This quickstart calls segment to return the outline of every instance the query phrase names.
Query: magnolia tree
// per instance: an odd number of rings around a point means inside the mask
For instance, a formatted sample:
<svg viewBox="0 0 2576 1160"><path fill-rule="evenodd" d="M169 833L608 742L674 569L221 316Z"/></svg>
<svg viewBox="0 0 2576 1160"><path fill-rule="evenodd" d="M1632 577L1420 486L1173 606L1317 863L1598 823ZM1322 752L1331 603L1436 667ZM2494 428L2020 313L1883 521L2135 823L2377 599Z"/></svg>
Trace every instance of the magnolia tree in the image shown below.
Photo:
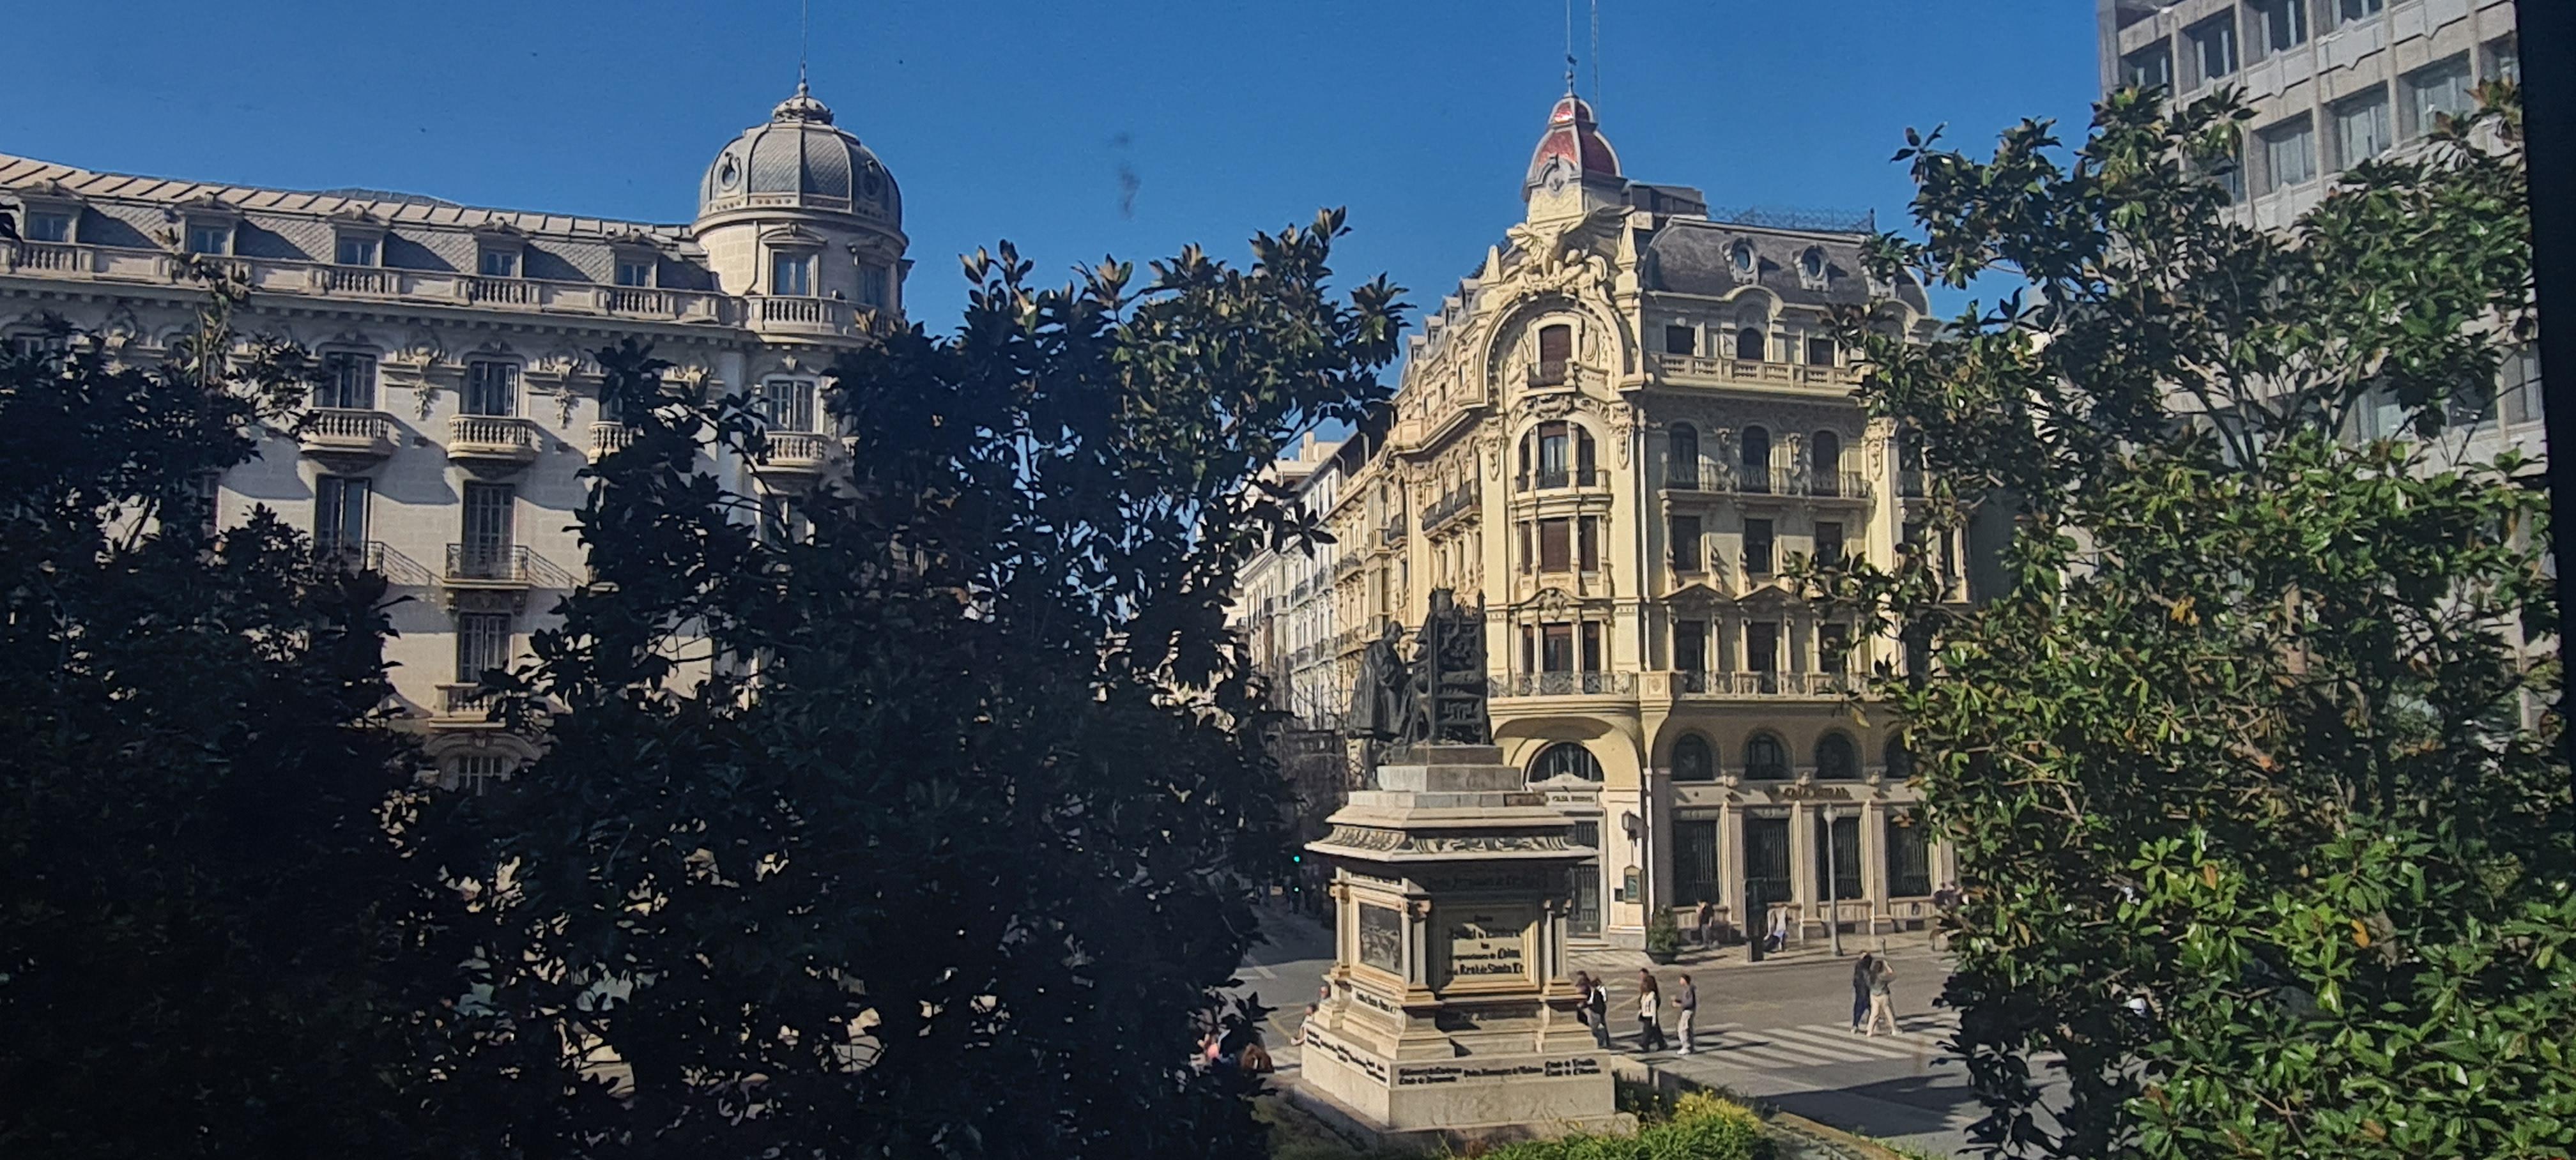
<svg viewBox="0 0 2576 1160"><path fill-rule="evenodd" d="M1912 436L1943 484L1926 526L1956 527L1971 506L2011 513L1999 594L1971 610L1953 602L1928 552L1816 578L1887 631L1927 641L1937 663L1893 697L1936 823L1957 847L1969 898L1956 917L1958 1045L1989 1113L1975 1131L1989 1150L2045 1156L2556 1157L2576 1141L2576 822L2555 707L2559 677L2545 494L2537 465L2512 453L2469 456L2464 429L2491 404L2501 357L2532 332L2525 188L2510 93L2401 154L2359 164L2287 231L2239 226L2221 182L2248 114L2231 95L2176 108L2132 90L2104 101L2087 140L2067 150L2044 123L2014 128L1985 161L1909 136L1921 241L1884 240L1878 264L1957 288L1996 274L2029 286L1995 311L1972 307L1930 343L1909 346L1851 322L1874 367L1865 398ZM2063 1056L2063 1097L2041 1100L2037 1056Z"/></svg>
<svg viewBox="0 0 2576 1160"><path fill-rule="evenodd" d="M1281 783L1257 737L1264 715L1254 675L1225 623L1238 563L1258 547L1292 548L1318 533L1257 474L1307 425L1359 419L1394 351L1403 309L1382 279L1338 296L1326 288L1339 213L1255 242L1248 270L1187 250L1137 285L1128 265L1093 267L1067 288L1039 288L1010 248L965 262L976 291L951 335L902 334L834 366L829 406L845 443L847 482L764 499L728 495L711 473L711 451L760 459L768 440L746 397L710 397L634 347L602 352L609 396L636 429L634 445L603 460L579 520L593 576L510 685L549 749L504 792L461 802L435 832L475 836L441 851L471 900L437 942L476 983L445 1067L456 1097L488 1107L509 1148L600 1156L1171 1156L1242 1154L1263 1149L1239 1076L1194 1073L1188 1061L1255 929L1247 884L1285 868Z"/></svg>

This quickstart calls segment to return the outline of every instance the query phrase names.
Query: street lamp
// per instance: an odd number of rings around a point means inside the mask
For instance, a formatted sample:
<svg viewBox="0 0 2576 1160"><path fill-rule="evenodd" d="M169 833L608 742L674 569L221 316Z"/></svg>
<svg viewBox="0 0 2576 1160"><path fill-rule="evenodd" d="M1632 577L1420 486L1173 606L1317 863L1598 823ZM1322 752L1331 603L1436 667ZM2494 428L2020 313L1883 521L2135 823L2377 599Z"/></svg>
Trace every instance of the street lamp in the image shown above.
<svg viewBox="0 0 2576 1160"><path fill-rule="evenodd" d="M1827 868L1828 904L1827 919L1832 956L1840 957L1844 954L1840 940L1838 878L1834 826L1837 811L1834 805L1828 803L1823 808L1822 814L1826 829L1825 838Z"/></svg>

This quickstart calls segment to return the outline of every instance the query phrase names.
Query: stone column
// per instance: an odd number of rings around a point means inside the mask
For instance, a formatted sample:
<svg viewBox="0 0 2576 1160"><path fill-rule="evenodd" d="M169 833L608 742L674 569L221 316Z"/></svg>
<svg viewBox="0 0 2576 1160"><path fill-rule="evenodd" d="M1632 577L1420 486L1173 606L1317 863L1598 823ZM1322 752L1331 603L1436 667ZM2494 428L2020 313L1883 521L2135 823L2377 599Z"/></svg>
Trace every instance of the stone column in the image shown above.
<svg viewBox="0 0 2576 1160"><path fill-rule="evenodd" d="M1859 839L1863 895L1870 901L1868 933L1877 934L1892 916L1886 876L1885 821L1887 816L1885 803L1873 798L1860 804Z"/></svg>
<svg viewBox="0 0 2576 1160"><path fill-rule="evenodd" d="M1806 923L1813 920L1822 901L1815 890L1816 864L1819 857L1814 838L1815 816L1806 801L1791 804L1789 820L1790 878L1790 901L1796 905L1799 922L1797 931L1803 940Z"/></svg>

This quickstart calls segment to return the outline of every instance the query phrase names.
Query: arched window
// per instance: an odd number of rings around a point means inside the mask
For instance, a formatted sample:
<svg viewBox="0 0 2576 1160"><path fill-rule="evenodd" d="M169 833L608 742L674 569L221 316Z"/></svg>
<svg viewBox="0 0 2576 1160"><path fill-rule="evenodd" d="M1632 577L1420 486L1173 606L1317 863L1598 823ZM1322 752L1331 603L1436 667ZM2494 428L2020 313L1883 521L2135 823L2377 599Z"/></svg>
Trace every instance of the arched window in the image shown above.
<svg viewBox="0 0 2576 1160"><path fill-rule="evenodd" d="M1903 780L1911 777L1914 770L1913 757L1902 736L1889 737L1883 748L1883 759L1889 780Z"/></svg>
<svg viewBox="0 0 2576 1160"><path fill-rule="evenodd" d="M1749 275L1755 272L1756 257L1754 249L1748 241L1737 240L1729 250L1729 265L1739 275Z"/></svg>
<svg viewBox="0 0 2576 1160"><path fill-rule="evenodd" d="M1715 775L1713 755L1707 739L1696 733L1685 733L1674 744L1671 760L1672 776L1676 782L1705 782L1713 780Z"/></svg>
<svg viewBox="0 0 2576 1160"><path fill-rule="evenodd" d="M1841 494L1841 448L1838 435L1831 431L1818 431L1812 436L1811 455L1812 493L1823 496L1836 496Z"/></svg>
<svg viewBox="0 0 2576 1160"><path fill-rule="evenodd" d="M1699 486L1699 440L1695 427L1685 423L1677 423L1670 429L1667 476L1668 486L1682 490L1697 490Z"/></svg>
<svg viewBox="0 0 2576 1160"><path fill-rule="evenodd" d="M1819 780L1850 780L1859 777L1857 754L1851 739L1844 733L1829 732L1818 741L1815 754L1817 771L1816 775Z"/></svg>
<svg viewBox="0 0 2576 1160"><path fill-rule="evenodd" d="M1745 777L1749 780L1785 780L1790 776L1787 751L1777 736L1767 732L1758 732L1746 741L1744 751Z"/></svg>
<svg viewBox="0 0 2576 1160"><path fill-rule="evenodd" d="M1758 328L1749 326L1740 329L1736 335L1734 357L1740 361L1757 362L1765 360L1767 344L1765 332Z"/></svg>
<svg viewBox="0 0 2576 1160"><path fill-rule="evenodd" d="M1596 759L1579 743L1559 742L1544 749L1530 767L1529 781L1537 782L1569 777L1592 782L1603 781L1604 774Z"/></svg>
<svg viewBox="0 0 2576 1160"><path fill-rule="evenodd" d="M1741 477L1743 490L1750 493L1768 493L1771 489L1771 442L1767 430L1759 426L1748 426L1743 430L1741 438Z"/></svg>
<svg viewBox="0 0 2576 1160"><path fill-rule="evenodd" d="M1801 256L1800 267L1802 275L1809 280L1821 280L1826 274L1826 260L1823 250L1811 247Z"/></svg>

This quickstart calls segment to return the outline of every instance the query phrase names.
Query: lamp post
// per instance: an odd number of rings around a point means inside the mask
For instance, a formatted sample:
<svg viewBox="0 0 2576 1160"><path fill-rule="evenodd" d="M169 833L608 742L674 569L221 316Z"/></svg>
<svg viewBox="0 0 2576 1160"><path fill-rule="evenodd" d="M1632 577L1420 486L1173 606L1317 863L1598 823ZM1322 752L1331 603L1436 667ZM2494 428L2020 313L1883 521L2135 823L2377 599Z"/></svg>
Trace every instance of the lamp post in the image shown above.
<svg viewBox="0 0 2576 1160"><path fill-rule="evenodd" d="M1844 955L1840 940L1837 854L1834 830L1836 807L1828 802L1823 808L1822 816L1825 824L1824 844L1826 848L1828 900L1827 920L1832 955L1838 958Z"/></svg>

